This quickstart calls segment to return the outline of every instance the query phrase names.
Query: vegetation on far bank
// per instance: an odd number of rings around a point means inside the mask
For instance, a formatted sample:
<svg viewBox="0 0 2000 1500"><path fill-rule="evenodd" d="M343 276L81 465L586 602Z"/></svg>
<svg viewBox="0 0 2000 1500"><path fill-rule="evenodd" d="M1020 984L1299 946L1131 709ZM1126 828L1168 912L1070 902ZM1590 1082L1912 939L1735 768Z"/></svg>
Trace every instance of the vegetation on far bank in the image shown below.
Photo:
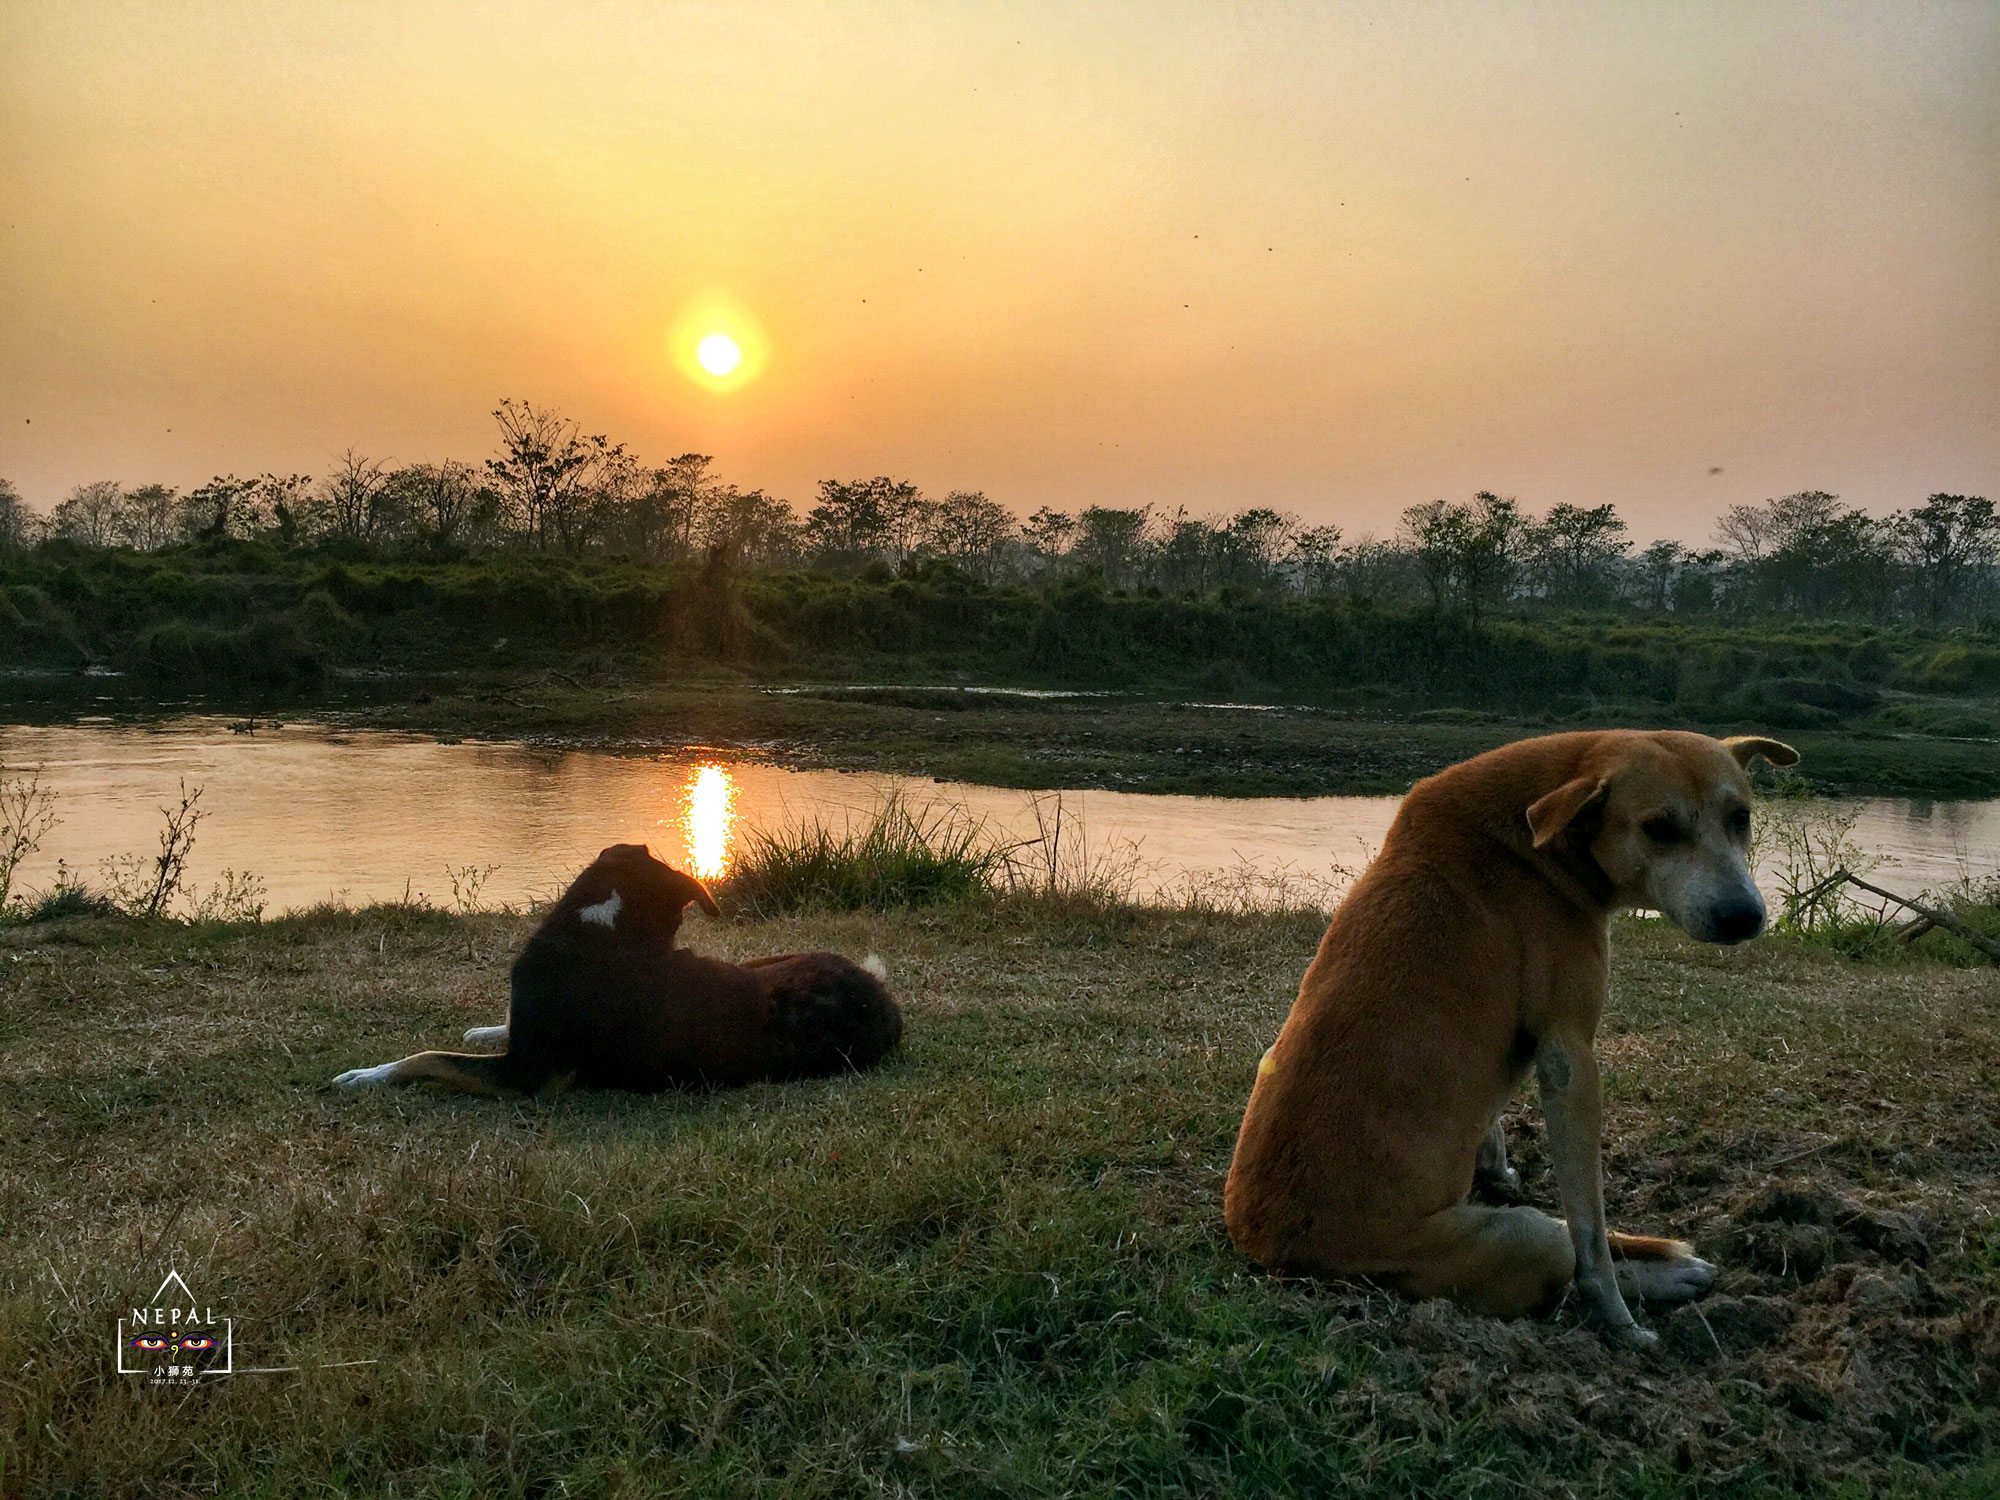
<svg viewBox="0 0 2000 1500"><path fill-rule="evenodd" d="M0 697L13 717L194 702L256 712L347 712L373 723L439 733L552 736L587 742L752 742L810 762L867 765L1018 786L1097 785L1223 793L1401 791L1413 776L1526 732L1618 722L1786 733L1810 748L1805 771L1827 789L1960 796L2000 795L2000 637L1969 628L1616 618L1577 613L1468 621L1329 600L1153 597L1082 580L1046 589L984 586L944 569L884 580L501 554L450 561L364 560L225 540L150 554L52 545L0 557ZM1026 699L964 691L985 684L1114 693L1104 698ZM1273 703L1287 712L1250 714L1177 705ZM805 689L778 696L757 689L780 682Z"/></svg>
<svg viewBox="0 0 2000 1500"><path fill-rule="evenodd" d="M807 741L864 711L902 769L977 775L976 759L926 740L925 724L972 704L957 688L989 686L1110 692L1156 701L1284 704L1381 721L1480 715L1509 729L1625 721L1895 740L1812 768L1831 786L1975 796L2000 789L2000 513L1983 497L1939 494L1875 518L1817 491L1734 505L1717 518L1714 547L1635 543L1615 506L1558 505L1539 518L1495 494L1410 507L1392 538L1351 538L1263 507L1214 518L1098 507L1019 518L974 492L934 498L893 477L825 481L808 512L725 483L699 453L656 466L532 403L501 403L498 452L484 462L397 467L348 452L323 476L221 477L184 494L159 485L86 484L41 518L0 482L0 693L9 713L194 699L254 710L375 702L388 718L440 732L690 736L734 716L769 738ZM1153 789L1264 791L1391 789L1332 765L1175 766L1171 746L1134 756L1122 721L1099 785L1134 776ZM998 780L1047 787L1030 761L1059 711L1043 705L1040 722L984 725ZM753 709L728 683L891 687L834 706L808 695ZM688 709L701 725L662 724Z"/></svg>

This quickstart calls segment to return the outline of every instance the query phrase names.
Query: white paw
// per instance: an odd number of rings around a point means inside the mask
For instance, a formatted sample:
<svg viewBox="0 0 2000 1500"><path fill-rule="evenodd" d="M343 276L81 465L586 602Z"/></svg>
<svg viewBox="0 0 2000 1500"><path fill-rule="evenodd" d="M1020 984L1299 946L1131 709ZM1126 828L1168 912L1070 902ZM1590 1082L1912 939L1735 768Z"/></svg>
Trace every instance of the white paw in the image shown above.
<svg viewBox="0 0 2000 1500"><path fill-rule="evenodd" d="M469 1028L462 1036L465 1043L480 1046L502 1046L508 1041L509 1029L506 1025Z"/></svg>
<svg viewBox="0 0 2000 1500"><path fill-rule="evenodd" d="M1615 1269L1621 1293L1650 1303L1669 1304L1690 1301L1706 1292L1713 1284L1718 1273L1714 1264L1693 1256L1665 1260L1617 1262Z"/></svg>
<svg viewBox="0 0 2000 1500"><path fill-rule="evenodd" d="M389 1083L393 1077L394 1063L350 1070L339 1075L334 1080L335 1085L352 1088L379 1086Z"/></svg>

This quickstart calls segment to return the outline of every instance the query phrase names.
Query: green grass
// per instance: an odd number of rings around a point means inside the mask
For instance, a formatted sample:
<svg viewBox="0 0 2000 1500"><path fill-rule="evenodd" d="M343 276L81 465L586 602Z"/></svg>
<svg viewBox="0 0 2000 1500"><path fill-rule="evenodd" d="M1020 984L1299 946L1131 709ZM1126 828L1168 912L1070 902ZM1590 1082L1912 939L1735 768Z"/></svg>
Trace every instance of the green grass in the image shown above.
<svg viewBox="0 0 2000 1500"><path fill-rule="evenodd" d="M1991 973L1912 964L1882 970L1779 944L1711 951L1645 923L1620 926L1607 1028L1607 1191L1615 1223L1688 1235L1726 1269L1700 1316L1673 1315L1656 1359L1613 1353L1565 1312L1549 1323L1503 1325L1350 1287L1272 1281L1236 1254L1220 1229L1219 1188L1251 1077L1319 937L1320 919L999 896L948 905L689 925L690 943L731 957L808 947L882 952L909 1019L906 1046L877 1073L814 1083L651 1098L583 1093L521 1106L417 1092L340 1094L326 1080L497 1020L526 919L395 908L315 913L249 927L89 921L0 930L0 1493L63 1494L857 1495L1988 1495L1999 1478L2000 1300L1988 1264L2000 1198L2000 1046ZM110 1373L112 1324L173 1262L237 1324L241 1363L304 1367L165 1394ZM1842 1228L1771 1220L1760 1206L1775 1183L1837 1201L1872 1224L1922 1223L1922 1249L1873 1250ZM1554 1198L1532 1107L1508 1113L1515 1156L1537 1201ZM1787 1246L1815 1234L1811 1271Z"/></svg>
<svg viewBox="0 0 2000 1500"><path fill-rule="evenodd" d="M1006 853L977 822L945 803L919 804L893 793L866 817L836 830L816 819L749 831L726 883L719 885L716 894L750 915L767 917L808 908L875 911L967 901L990 893L1006 862Z"/></svg>

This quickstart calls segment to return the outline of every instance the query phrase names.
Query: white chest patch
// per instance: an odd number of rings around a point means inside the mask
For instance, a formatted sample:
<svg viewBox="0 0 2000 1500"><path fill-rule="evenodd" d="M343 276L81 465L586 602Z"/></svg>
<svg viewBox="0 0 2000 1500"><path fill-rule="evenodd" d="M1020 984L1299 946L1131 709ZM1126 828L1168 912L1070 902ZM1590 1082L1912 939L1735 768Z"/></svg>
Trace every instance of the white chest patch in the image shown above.
<svg viewBox="0 0 2000 1500"><path fill-rule="evenodd" d="M615 928L617 915L622 908L622 895L615 888L610 896L597 904L580 908L578 912L579 919L584 923L598 925L608 929Z"/></svg>

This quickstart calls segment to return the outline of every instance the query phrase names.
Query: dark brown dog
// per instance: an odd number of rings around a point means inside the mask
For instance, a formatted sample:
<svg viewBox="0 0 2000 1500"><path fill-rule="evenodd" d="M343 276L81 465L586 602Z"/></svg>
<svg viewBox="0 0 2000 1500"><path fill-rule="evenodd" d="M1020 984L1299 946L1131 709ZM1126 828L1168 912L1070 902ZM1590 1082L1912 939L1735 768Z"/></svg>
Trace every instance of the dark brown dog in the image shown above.
<svg viewBox="0 0 2000 1500"><path fill-rule="evenodd" d="M1607 1232L1600 1189L1600 1077L1591 1045L1607 992L1609 916L1621 906L1657 908L1700 940L1733 944L1761 931L1766 912L1747 868L1752 757L1790 766L1798 755L1776 740L1609 730L1558 735L1508 745L1419 782L1406 798L1377 857L1336 912L1278 1039L1259 1067L1225 1190L1225 1221L1235 1244L1273 1272L1373 1277L1414 1297L1447 1296L1471 1310L1510 1317L1549 1311L1573 1285L1585 1313L1616 1342L1642 1349L1658 1339L1635 1323L1624 1296L1669 1303L1699 1295L1716 1272L1680 1241ZM1496 1117L1532 1067L1537 1078L1564 1223L1530 1207L1493 1207L1466 1201L1477 1168L1507 1174Z"/></svg>
<svg viewBox="0 0 2000 1500"><path fill-rule="evenodd" d="M609 847L575 880L530 939L512 968L508 1023L466 1032L467 1042L506 1047L497 1055L431 1052L341 1074L334 1082L351 1088L431 1080L455 1090L482 1095L531 1095L551 1082L649 1092L680 1085L719 1086L822 1075L870 1067L898 1044L902 1029L901 1012L884 987L879 958L858 965L831 952L782 955L736 966L674 946L685 908L691 901L719 916L714 900L701 882L654 859L644 844Z"/></svg>

